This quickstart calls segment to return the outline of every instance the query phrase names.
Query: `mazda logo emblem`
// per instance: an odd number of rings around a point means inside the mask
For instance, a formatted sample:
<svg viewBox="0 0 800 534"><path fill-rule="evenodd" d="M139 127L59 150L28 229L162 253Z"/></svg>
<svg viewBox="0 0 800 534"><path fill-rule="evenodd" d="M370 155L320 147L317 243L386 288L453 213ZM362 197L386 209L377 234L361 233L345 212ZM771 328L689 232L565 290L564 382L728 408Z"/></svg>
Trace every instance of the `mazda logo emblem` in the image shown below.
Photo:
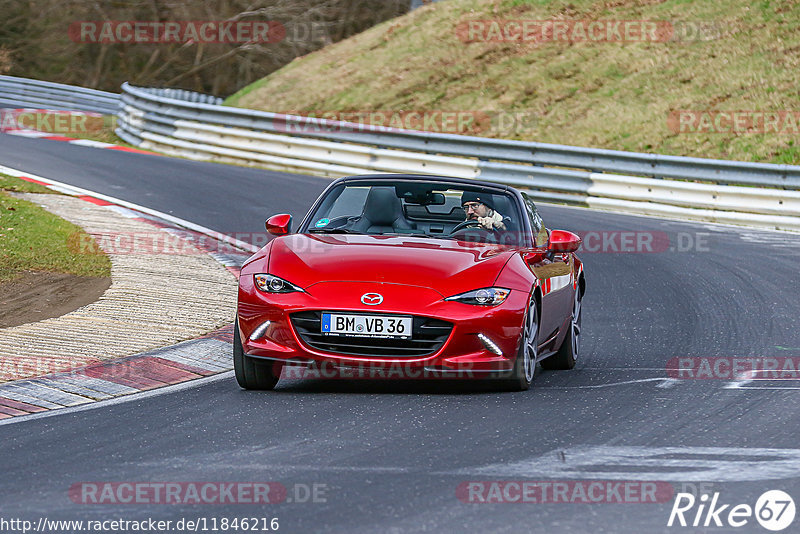
<svg viewBox="0 0 800 534"><path fill-rule="evenodd" d="M383 301L383 296L377 293L367 293L361 296L361 302L366 305L380 305Z"/></svg>

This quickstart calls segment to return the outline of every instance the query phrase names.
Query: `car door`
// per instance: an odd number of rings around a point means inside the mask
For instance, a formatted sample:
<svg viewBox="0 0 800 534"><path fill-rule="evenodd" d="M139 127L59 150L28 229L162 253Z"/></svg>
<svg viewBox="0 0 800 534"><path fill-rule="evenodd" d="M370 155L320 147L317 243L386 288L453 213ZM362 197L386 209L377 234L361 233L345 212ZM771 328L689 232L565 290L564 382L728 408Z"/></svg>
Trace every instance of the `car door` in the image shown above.
<svg viewBox="0 0 800 534"><path fill-rule="evenodd" d="M542 310L540 320L540 343L547 341L555 334L566 318L571 312L573 255L568 253L547 254L546 250L549 242L549 231L546 227L533 201L523 193L523 197L530 222L535 253L527 256L528 266L541 284L542 300Z"/></svg>

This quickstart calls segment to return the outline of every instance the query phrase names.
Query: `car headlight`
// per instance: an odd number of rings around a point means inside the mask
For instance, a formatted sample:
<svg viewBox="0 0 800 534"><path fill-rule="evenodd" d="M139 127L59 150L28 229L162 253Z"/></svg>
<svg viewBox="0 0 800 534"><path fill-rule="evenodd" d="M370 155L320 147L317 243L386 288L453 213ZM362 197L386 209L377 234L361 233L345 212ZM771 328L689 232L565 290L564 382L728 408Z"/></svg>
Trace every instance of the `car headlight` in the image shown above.
<svg viewBox="0 0 800 534"><path fill-rule="evenodd" d="M456 301L468 304L484 306L494 306L500 304L507 298L510 293L509 289L497 287L491 287L471 291L446 298L445 301Z"/></svg>
<svg viewBox="0 0 800 534"><path fill-rule="evenodd" d="M304 292L303 289L279 277L268 274L255 274L254 279L256 286L262 291L268 293L279 293Z"/></svg>

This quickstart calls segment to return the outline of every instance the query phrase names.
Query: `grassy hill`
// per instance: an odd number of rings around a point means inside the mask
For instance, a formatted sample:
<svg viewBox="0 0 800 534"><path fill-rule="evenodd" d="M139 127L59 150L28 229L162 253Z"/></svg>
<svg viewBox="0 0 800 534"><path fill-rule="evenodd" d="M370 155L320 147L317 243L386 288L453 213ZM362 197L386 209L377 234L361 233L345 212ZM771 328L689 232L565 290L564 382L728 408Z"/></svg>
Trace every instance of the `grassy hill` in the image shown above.
<svg viewBox="0 0 800 534"><path fill-rule="evenodd" d="M369 111L455 111L483 117L466 130L450 132L614 149L741 160L800 164L800 120L794 128L792 110L800 117L800 1L587 0L446 0L427 6L301 58L233 95L226 104L278 112ZM613 33L611 42L564 38L536 40L497 39L497 28L514 38L516 27L503 21L566 21L571 32L589 28L590 21L653 21L658 31L647 38L619 43ZM762 123L743 113L737 118L716 112L776 112L767 122L768 133L759 133ZM680 126L679 110L696 111ZM477 30L476 21L501 21Z"/></svg>

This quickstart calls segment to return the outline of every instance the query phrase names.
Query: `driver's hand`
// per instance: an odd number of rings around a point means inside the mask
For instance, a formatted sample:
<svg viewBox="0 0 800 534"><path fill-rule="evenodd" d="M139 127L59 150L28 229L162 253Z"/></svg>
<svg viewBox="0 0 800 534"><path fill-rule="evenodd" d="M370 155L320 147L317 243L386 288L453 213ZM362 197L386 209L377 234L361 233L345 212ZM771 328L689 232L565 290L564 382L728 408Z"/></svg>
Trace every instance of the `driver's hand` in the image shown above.
<svg viewBox="0 0 800 534"><path fill-rule="evenodd" d="M493 230L494 226L494 221L489 217L478 217L478 222L480 223L481 227L487 230Z"/></svg>

